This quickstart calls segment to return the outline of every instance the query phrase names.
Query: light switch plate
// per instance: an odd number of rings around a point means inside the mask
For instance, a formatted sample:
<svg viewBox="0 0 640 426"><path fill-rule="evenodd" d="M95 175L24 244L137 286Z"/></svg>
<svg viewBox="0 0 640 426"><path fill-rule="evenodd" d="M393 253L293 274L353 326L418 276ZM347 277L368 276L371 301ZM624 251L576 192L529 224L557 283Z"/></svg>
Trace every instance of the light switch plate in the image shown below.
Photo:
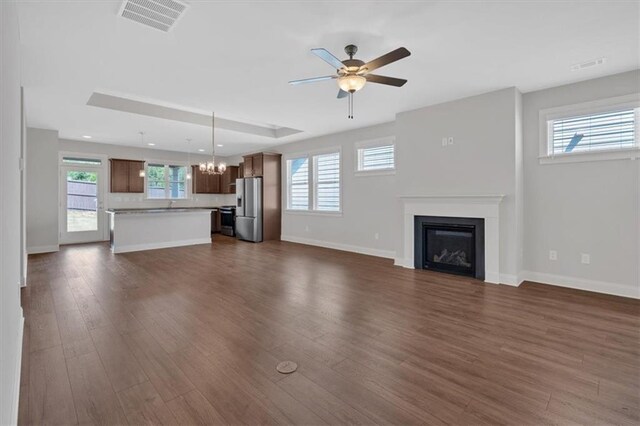
<svg viewBox="0 0 640 426"><path fill-rule="evenodd" d="M550 250L549 253L549 260L556 261L557 259L557 251L555 250Z"/></svg>
<svg viewBox="0 0 640 426"><path fill-rule="evenodd" d="M590 264L590 254L582 253L581 254L581 263L584 264Z"/></svg>

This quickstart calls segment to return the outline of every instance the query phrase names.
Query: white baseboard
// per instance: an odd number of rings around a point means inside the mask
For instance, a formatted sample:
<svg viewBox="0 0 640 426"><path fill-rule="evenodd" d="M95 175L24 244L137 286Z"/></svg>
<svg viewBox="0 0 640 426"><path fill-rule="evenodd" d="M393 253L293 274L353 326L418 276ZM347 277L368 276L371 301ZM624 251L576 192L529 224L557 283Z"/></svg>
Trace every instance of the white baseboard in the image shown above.
<svg viewBox="0 0 640 426"><path fill-rule="evenodd" d="M45 246L37 246L27 247L27 253L29 254L33 254L46 253L55 252L59 251L59 245L49 245Z"/></svg>
<svg viewBox="0 0 640 426"><path fill-rule="evenodd" d="M413 261L413 259L398 258L394 258L394 266L398 266L403 267L409 269L415 269Z"/></svg>
<svg viewBox="0 0 640 426"><path fill-rule="evenodd" d="M293 236L282 235L280 240L291 242L339 250L386 258L393 259L395 258L395 252L386 250L375 249L366 247L343 244L304 238Z"/></svg>
<svg viewBox="0 0 640 426"><path fill-rule="evenodd" d="M14 383L14 391L12 403L11 420L10 424L14 425L18 424L19 401L20 393L21 371L22 352L24 329L24 318L22 314L22 309L20 309L20 313L21 319L17 337L18 349L15 362Z"/></svg>
<svg viewBox="0 0 640 426"><path fill-rule="evenodd" d="M529 281L576 289L618 296L640 299L640 287L636 287L615 283L558 275L529 271L522 271L522 276L524 280Z"/></svg>
<svg viewBox="0 0 640 426"><path fill-rule="evenodd" d="M185 246L203 244L211 244L211 237L207 238L202 238L196 239L182 240L167 242L150 243L142 244L119 246L114 250L111 250L115 253L124 253L129 252L149 250Z"/></svg>
<svg viewBox="0 0 640 426"><path fill-rule="evenodd" d="M523 280L517 275L507 274L500 274L499 277L500 275L499 283L501 284L513 286L517 287L521 284Z"/></svg>

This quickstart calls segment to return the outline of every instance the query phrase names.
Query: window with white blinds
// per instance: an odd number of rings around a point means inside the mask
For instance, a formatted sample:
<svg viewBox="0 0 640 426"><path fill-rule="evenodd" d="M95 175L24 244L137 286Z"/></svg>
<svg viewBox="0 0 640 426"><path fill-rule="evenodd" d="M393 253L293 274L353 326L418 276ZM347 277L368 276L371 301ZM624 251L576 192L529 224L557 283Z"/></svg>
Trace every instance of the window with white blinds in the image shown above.
<svg viewBox="0 0 640 426"><path fill-rule="evenodd" d="M288 171L288 209L293 210L309 210L309 157L302 157L300 158L291 159L287 161Z"/></svg>
<svg viewBox="0 0 640 426"><path fill-rule="evenodd" d="M556 155L602 151L621 150L638 148L637 136L638 126L639 108L622 109L551 120L549 124L549 134L548 155Z"/></svg>
<svg viewBox="0 0 640 426"><path fill-rule="evenodd" d="M383 145L357 148L357 171L370 171L393 170L395 167L395 144L387 144Z"/></svg>
<svg viewBox="0 0 640 426"><path fill-rule="evenodd" d="M340 211L340 152L333 153L318 155L313 157L314 163L315 178L314 182L315 194L315 201L314 206L317 211Z"/></svg>
<svg viewBox="0 0 640 426"><path fill-rule="evenodd" d="M287 160L287 210L294 211L341 212L340 152L334 152L294 157Z"/></svg>

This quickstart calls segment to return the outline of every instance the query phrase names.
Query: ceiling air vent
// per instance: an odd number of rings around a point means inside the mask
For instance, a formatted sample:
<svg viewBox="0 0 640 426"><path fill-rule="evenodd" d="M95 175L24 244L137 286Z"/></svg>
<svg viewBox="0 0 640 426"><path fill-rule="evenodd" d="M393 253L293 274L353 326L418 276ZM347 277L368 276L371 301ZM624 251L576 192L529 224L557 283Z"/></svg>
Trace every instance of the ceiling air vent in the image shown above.
<svg viewBox="0 0 640 426"><path fill-rule="evenodd" d="M120 10L120 16L137 22L144 25L166 32L170 31L181 17L187 8L186 4L182 2L174 0L125 0Z"/></svg>
<svg viewBox="0 0 640 426"><path fill-rule="evenodd" d="M600 58L584 62L579 64L575 64L571 66L571 71L579 71L584 69L602 65L606 62L606 58L602 57L603 58Z"/></svg>

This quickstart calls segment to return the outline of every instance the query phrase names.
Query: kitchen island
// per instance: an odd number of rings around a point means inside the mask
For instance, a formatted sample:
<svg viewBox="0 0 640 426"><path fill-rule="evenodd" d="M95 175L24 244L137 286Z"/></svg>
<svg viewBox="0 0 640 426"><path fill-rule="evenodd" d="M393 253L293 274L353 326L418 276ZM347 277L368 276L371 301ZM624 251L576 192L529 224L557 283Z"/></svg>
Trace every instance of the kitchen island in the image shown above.
<svg viewBox="0 0 640 426"><path fill-rule="evenodd" d="M172 247L211 243L211 214L216 208L191 207L193 208L163 208L111 209L107 210L109 218L111 252L120 253Z"/></svg>

